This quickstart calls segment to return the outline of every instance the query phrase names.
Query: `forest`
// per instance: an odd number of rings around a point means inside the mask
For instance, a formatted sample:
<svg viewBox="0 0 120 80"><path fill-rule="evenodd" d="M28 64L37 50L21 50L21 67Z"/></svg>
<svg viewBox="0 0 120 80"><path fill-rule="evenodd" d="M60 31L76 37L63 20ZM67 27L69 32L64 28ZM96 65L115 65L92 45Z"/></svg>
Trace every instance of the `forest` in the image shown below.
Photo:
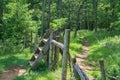
<svg viewBox="0 0 120 80"><path fill-rule="evenodd" d="M120 0L0 0L0 80L61 80L102 80L120 80L120 62L119 64L120 58L120 4ZM63 40L59 40L58 46L62 46L68 51L69 55L72 59L75 58L76 62L86 75L87 75L88 79L76 78L74 68L72 72L71 69L75 66L68 67L66 64L67 68L66 73L67 79L61 79L62 71L64 66L62 62L65 51L62 48L63 53L53 44L53 52L50 51L52 50L51 45L53 41L56 45L59 38L55 38L55 36L59 37ZM37 69L31 69L29 64L29 60L32 60L33 53L36 53L39 47L45 45L45 43L49 44L50 41L50 44L48 48L43 48L42 53L47 53L51 54L60 53L62 54L58 54L59 57L55 57L57 54L53 56L51 61L54 61L52 65L53 69L51 71L46 64L47 64L45 60L49 60L47 59L41 60L38 65ZM67 33L65 32L70 29L70 38L66 38ZM65 46L66 41L70 42L69 43L68 50ZM48 41L43 40L49 34ZM51 42L51 38L56 39ZM51 29L56 32L50 32ZM57 35L57 31L59 32L59 36ZM58 58L57 63L55 60ZM56 52L59 50L61 52ZM53 36L52 38L51 33Z"/></svg>

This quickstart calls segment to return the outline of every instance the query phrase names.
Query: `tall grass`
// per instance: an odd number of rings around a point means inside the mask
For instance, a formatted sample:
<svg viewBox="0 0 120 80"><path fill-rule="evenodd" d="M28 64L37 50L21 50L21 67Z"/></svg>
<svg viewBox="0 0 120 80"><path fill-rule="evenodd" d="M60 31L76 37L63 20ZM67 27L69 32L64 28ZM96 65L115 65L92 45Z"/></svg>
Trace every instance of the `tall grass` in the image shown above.
<svg viewBox="0 0 120 80"><path fill-rule="evenodd" d="M18 77L17 76L15 80L60 80L61 78L61 70L62 72L61 68L62 60L59 60L58 69L54 71L50 71L46 68L45 63L40 63L40 64L37 70L33 71L31 71L30 75L29 72L29 68L30 68L28 64L29 59L30 59L33 54L33 52L31 52L31 48L30 47L25 49L23 49L23 44L21 44L17 46L16 46L12 40L9 39L4 42L5 43L0 42L0 72L4 71L4 70L8 69L13 66L17 66L21 65L25 67L27 70L26 74ZM70 47L70 53L72 56L73 57L77 54L81 52L82 51L81 46L82 46L79 37L74 38L73 36L73 32L71 32ZM68 75L67 73L68 80L74 80L74 76L73 78L70 78L71 73L68 67Z"/></svg>
<svg viewBox="0 0 120 80"><path fill-rule="evenodd" d="M79 34L83 35L90 43L90 49L89 54L87 59L89 60L87 61L91 61L93 64L94 65L96 66L92 72L92 76L93 74L95 78L99 80L100 78L100 74L98 61L101 59L105 61L105 67L107 74L112 75L110 76L118 77L116 78L120 79L120 62L119 64L120 58L120 31L109 31L101 30L97 32L89 31L80 31Z"/></svg>
<svg viewBox="0 0 120 80"><path fill-rule="evenodd" d="M70 53L73 58L74 56L81 53L82 51L82 43L80 39L79 33L78 33L76 38L74 38L74 32L71 32L70 41Z"/></svg>

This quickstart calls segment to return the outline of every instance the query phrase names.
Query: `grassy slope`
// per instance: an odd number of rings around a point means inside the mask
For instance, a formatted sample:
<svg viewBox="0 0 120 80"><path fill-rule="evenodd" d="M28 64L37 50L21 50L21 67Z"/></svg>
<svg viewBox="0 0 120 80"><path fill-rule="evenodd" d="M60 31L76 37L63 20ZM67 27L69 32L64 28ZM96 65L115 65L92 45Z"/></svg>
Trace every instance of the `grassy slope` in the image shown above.
<svg viewBox="0 0 120 80"><path fill-rule="evenodd" d="M18 47L14 46L11 42L10 44L10 41L7 41L5 46L5 43L3 47L2 42L0 45L0 54L1 52L0 57L0 72L1 72L13 66L21 65L25 66L27 70L27 74L16 78L16 80L60 80L61 74L61 67L57 68L59 69L55 71L48 71L44 64L45 63L41 63L40 67L35 71L31 71L30 75L29 72L29 67L28 62L33 53L29 48L25 49L22 52L22 47ZM73 32L71 32L70 48L70 52L72 57L76 55L79 52L81 52L81 46L80 42L79 37L77 38L73 38ZM68 71L68 75L70 76L70 74ZM60 64L61 66L61 61Z"/></svg>
<svg viewBox="0 0 120 80"><path fill-rule="evenodd" d="M105 68L107 72L107 74L111 75L112 76L119 77L120 80L120 62L119 64L120 58L120 32L118 31L110 31L112 32L101 30L97 32L87 31L80 31L79 34L87 38L90 43L90 49L88 57L88 61L91 61L95 66L95 67L92 73L90 74L93 75L95 77L96 77L97 80L101 79L100 78L99 66L98 61L101 59L105 61Z"/></svg>
<svg viewBox="0 0 120 80"><path fill-rule="evenodd" d="M70 48L70 52L73 58L76 54L81 52L82 51L81 46L82 46L81 44L80 37L85 37L90 43L90 49L88 59L88 61L90 61L95 65L95 69L91 72L89 73L93 76L98 80L100 79L100 74L98 64L98 60L102 59L105 60L105 68L107 72L108 73L113 76L120 76L120 70L119 72L120 66L120 62L119 64L120 58L119 59L120 55L120 33L119 31L111 32L106 31L102 30L97 32L88 31L84 30L78 32L78 37L76 38L73 37L73 32L71 33ZM31 74L28 74L28 72L29 66L27 65L28 61L33 53L33 52L31 53L29 48L22 51L23 52L18 51L22 48L17 48L14 46L13 45L11 49L7 48L13 44L10 44L9 42L8 40L8 43L3 47L1 44L0 47L0 53L4 55L0 55L0 72L4 71L4 70L9 68L13 66L20 65L24 65L27 69L27 74L20 77L17 77L16 80L55 80L53 79L59 80L61 75L61 68L58 69L58 70L50 72L45 68L44 64L41 64L37 71L32 71Z"/></svg>

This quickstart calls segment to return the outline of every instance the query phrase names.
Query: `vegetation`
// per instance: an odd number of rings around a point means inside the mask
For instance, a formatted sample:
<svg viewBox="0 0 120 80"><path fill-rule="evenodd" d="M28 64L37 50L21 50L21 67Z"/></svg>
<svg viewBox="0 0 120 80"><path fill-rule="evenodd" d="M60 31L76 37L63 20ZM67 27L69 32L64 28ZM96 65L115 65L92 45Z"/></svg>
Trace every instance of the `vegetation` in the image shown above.
<svg viewBox="0 0 120 80"><path fill-rule="evenodd" d="M119 42L120 37L120 33L119 31L113 32L115 31L107 31L107 32L104 30L100 30L96 32L90 31L86 31L87 30L83 31L79 31L81 32L78 34L80 34L89 40L90 44L90 49L89 53L86 64L89 60L91 63L87 63L93 65L94 67L93 71L88 74L90 74L94 76L97 80L101 79L100 76L101 78L100 73L101 75L99 68L100 68L99 65L99 60L104 60L105 62L105 68L107 75L109 75L113 77L115 77L119 79L120 79L120 75L118 74L120 74L119 67L120 69L119 60L120 54L119 56L120 45L119 47L120 41ZM111 80L111 78L108 78L108 80Z"/></svg>
<svg viewBox="0 0 120 80"><path fill-rule="evenodd" d="M29 73L29 71L30 67L29 67L28 63L30 59L33 54L33 50L31 53L31 48L22 49L24 48L20 46L20 45L16 47L17 46L13 45L9 42L7 45L6 47L1 43L0 51L1 51L0 53L4 53L0 55L0 64L3 66L0 66L0 73L2 73L2 71L3 71L10 68L10 67L17 66L21 65L25 67L27 70L26 74L16 78L15 80L50 80L48 79L53 80L55 79L58 80L61 78L61 67L62 63L61 62L61 58L59 61L59 65L57 70L55 71L49 71L45 65L44 61L40 63L40 64L37 70L34 70ZM71 34L70 48L70 52L73 53L72 56L73 57L80 52L80 48L81 43L80 43L78 38L75 38L75 41L71 40L74 39L73 32ZM68 68L68 76L72 75L71 74ZM75 48L72 46L76 46ZM9 43L10 46L8 46ZM20 50L17 49L20 48ZM80 44L80 45L76 45L79 44ZM6 49L3 49L4 48Z"/></svg>
<svg viewBox="0 0 120 80"><path fill-rule="evenodd" d="M70 49L69 49L72 57L76 57L74 56L82 52L82 42L81 38L84 38L89 41L90 45L90 49L86 62L86 64L90 64L94 67L92 71L86 74L94 76L97 80L101 79L101 75L100 73L98 61L100 60L104 60L105 62L105 69L107 73L107 75L109 75L118 79L119 80L120 78L120 62L119 64L120 58L119 59L120 55L119 51L120 49L119 43L120 45L120 4L120 0L66 0L0 0L0 76L3 71L4 71L8 69L13 66L16 66L23 65L27 70L26 74L18 77L17 76L16 80L49 80L60 79L61 71L61 63L59 63L59 67L58 70L50 72L45 66L44 61L40 64L40 68L37 69L37 71L32 71L30 75L29 72L29 67L28 62L33 53L41 38L48 29L52 28L56 30L60 30L64 35L64 29L71 29ZM114 79L108 78L106 79L110 80ZM70 73L67 74L70 75ZM55 75L58 74L60 75Z"/></svg>

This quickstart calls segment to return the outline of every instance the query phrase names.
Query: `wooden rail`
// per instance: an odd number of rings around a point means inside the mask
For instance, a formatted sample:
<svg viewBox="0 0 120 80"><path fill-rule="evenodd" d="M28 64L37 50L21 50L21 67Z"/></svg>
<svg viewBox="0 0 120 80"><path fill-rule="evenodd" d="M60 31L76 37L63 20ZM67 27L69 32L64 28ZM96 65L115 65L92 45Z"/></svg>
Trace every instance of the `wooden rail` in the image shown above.
<svg viewBox="0 0 120 80"><path fill-rule="evenodd" d="M85 80L89 80L87 76L84 72L79 66L76 62L76 59L74 57L73 62L73 69L74 75L76 80L82 80L80 79Z"/></svg>
<svg viewBox="0 0 120 80"><path fill-rule="evenodd" d="M35 52L30 61L30 63L31 67L35 68L37 67L39 62L43 59L45 59L47 65L49 69L49 70L53 70L57 68L57 65L59 57L59 54L61 51L62 55L62 69L61 80L67 80L67 64L69 64L70 70L71 71L72 71L71 66L71 64L73 68L75 76L76 80L78 80L78 78L84 80L88 80L87 76L85 74L76 63L75 61L72 65L72 60L70 56L69 49L70 32L70 29L66 29L65 31L64 40L61 39L63 39L61 35L57 31L53 31L52 29L50 30L46 33L42 39L42 40Z"/></svg>
<svg viewBox="0 0 120 80"><path fill-rule="evenodd" d="M64 39L64 43L62 43L54 39L55 36L59 36L55 34L57 32L52 32L50 35L50 40L49 44L50 42L49 55L49 68L51 71L52 67L52 63L56 63L51 61L54 61L52 60L53 50L53 45L54 45L61 49L62 51L62 73L61 80L66 80L67 79L66 75L67 77L67 65L68 63L67 62L69 61L69 65L71 69L71 62L72 64L71 59L69 52L69 45L70 35L70 31L71 30L67 29L65 31ZM88 78L83 71L76 63L77 62L73 63L73 68L76 80L80 79L84 80L88 80Z"/></svg>
<svg viewBox="0 0 120 80"><path fill-rule="evenodd" d="M59 48L61 48L62 52L63 52L62 59L62 75L61 79L64 80L66 80L67 70L67 61L69 58L68 59L69 56L68 55L69 51L69 47L70 33L70 29L66 29L65 32L64 40L64 44L55 40L54 39L54 35L53 37L54 33L53 31L50 35L50 46L49 50L50 48L49 53L49 69L53 68L52 67L52 57L53 53L52 50L53 48L53 44ZM56 36L58 36L57 34ZM67 56L68 56L68 57L67 57Z"/></svg>
<svg viewBox="0 0 120 80"><path fill-rule="evenodd" d="M87 76L85 74L82 69L78 66L79 65L75 63L73 66L73 67L79 76L77 77L76 76L77 80L78 80L78 78L81 78L83 80L88 80Z"/></svg>
<svg viewBox="0 0 120 80"><path fill-rule="evenodd" d="M56 40L52 40L52 43L55 44L55 45L63 50L64 48L64 47L63 43L57 42Z"/></svg>

